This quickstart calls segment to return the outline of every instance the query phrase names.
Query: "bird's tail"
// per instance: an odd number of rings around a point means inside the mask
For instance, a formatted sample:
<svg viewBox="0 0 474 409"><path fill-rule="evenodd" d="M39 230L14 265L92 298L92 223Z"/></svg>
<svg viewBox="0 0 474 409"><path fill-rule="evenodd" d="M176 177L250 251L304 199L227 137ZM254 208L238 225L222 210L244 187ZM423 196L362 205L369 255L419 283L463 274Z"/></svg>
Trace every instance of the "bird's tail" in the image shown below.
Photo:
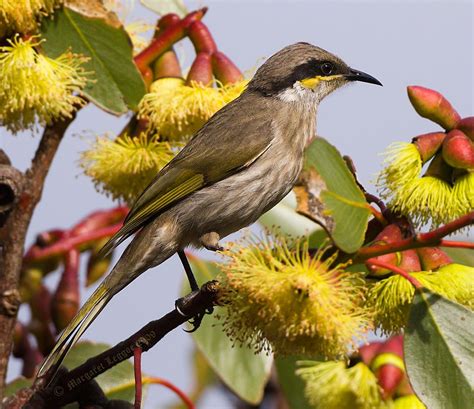
<svg viewBox="0 0 474 409"><path fill-rule="evenodd" d="M73 319L63 331L53 349L41 365L37 377L41 377L51 373L49 379L53 379L53 375L58 369L68 352L86 330L112 297L113 293L103 282L82 307Z"/></svg>

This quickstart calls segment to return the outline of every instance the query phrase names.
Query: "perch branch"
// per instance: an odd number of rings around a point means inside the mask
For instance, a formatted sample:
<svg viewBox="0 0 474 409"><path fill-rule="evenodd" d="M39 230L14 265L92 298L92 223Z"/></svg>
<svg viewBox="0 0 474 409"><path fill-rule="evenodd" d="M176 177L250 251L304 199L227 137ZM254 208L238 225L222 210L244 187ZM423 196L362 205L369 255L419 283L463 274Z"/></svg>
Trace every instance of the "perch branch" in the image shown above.
<svg viewBox="0 0 474 409"><path fill-rule="evenodd" d="M128 359L134 355L134 351L139 346L144 353L154 346L169 332L196 316L203 314L213 306L218 305L219 285L217 281L211 281L204 284L199 291L194 291L185 297L176 301L176 308L161 318L149 323L130 337L104 352L87 360L84 364L68 372L63 370L49 387L43 387L50 382L51 374L37 380L33 388L36 392L29 403L31 409L57 408L78 400L87 384L96 377L123 361Z"/></svg>

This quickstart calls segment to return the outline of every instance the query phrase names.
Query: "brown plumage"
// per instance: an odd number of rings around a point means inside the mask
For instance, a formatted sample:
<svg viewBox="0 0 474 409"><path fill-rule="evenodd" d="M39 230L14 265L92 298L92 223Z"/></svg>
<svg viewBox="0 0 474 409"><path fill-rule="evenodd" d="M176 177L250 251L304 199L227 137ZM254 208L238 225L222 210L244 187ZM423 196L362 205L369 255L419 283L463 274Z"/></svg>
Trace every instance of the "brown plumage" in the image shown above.
<svg viewBox="0 0 474 409"><path fill-rule="evenodd" d="M316 112L319 102L328 94L351 80L380 83L369 75L349 68L342 60L322 49L306 43L297 43L283 49L271 57L260 67L242 95L219 111L203 126L177 156L161 171L133 206L123 228L104 248L107 252L133 233L137 233L113 269L62 334L57 344L40 369L39 376L57 368L68 351L113 296L146 270L160 264L175 253L189 245L219 248L218 240L252 223L281 200L292 188L302 168L305 147L316 131Z"/></svg>

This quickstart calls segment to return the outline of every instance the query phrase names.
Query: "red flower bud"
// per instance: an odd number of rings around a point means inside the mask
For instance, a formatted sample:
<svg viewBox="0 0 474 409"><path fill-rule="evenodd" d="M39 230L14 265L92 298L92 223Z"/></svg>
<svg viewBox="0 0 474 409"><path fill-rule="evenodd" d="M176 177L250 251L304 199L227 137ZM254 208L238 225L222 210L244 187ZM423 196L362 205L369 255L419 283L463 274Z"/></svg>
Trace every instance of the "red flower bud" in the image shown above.
<svg viewBox="0 0 474 409"><path fill-rule="evenodd" d="M212 84L213 77L212 72L211 59L211 55L206 52L199 52L196 57L191 67L186 80L189 85L193 82L197 82L203 86L208 86Z"/></svg>
<svg viewBox="0 0 474 409"><path fill-rule="evenodd" d="M434 156L441 146L446 136L445 132L434 132L415 137L412 141L417 148L420 154L423 163L425 163Z"/></svg>
<svg viewBox="0 0 474 409"><path fill-rule="evenodd" d="M474 143L461 131L456 129L449 132L444 142L442 151L444 160L452 167L462 169L474 169Z"/></svg>
<svg viewBox="0 0 474 409"><path fill-rule="evenodd" d="M36 375L37 369L43 360L44 357L37 348L30 346L23 358L22 376L26 378L32 378Z"/></svg>
<svg viewBox="0 0 474 409"><path fill-rule="evenodd" d="M468 117L460 120L456 128L458 129L468 136L471 140L472 141L474 141L474 117Z"/></svg>
<svg viewBox="0 0 474 409"><path fill-rule="evenodd" d="M416 250L418 254L424 271L430 271L435 270L445 265L452 263L452 260L444 251L437 247L423 247Z"/></svg>
<svg viewBox="0 0 474 409"><path fill-rule="evenodd" d="M182 77L182 73L180 65L174 49L171 49L167 51L156 60L153 65L154 73L154 78L155 80L160 78L173 77L179 78Z"/></svg>
<svg viewBox="0 0 474 409"><path fill-rule="evenodd" d="M401 254L401 260L398 266L402 269L408 272L422 271L421 270L421 264L418 256L416 251L414 249L410 249L410 250L403 251Z"/></svg>
<svg viewBox="0 0 474 409"><path fill-rule="evenodd" d="M453 172L453 168L446 163L443 158L442 152L438 152L434 157L429 164L424 176L431 176L445 181L451 183Z"/></svg>
<svg viewBox="0 0 474 409"><path fill-rule="evenodd" d="M55 344L55 338L51 326L51 295L48 289L43 285L41 285L40 289L34 294L29 303L32 317L29 325L28 326L29 331L35 336L39 350L46 356Z"/></svg>
<svg viewBox="0 0 474 409"><path fill-rule="evenodd" d="M202 52L206 52L211 54L218 50L215 42L209 30L205 24L201 21L196 21L190 25L188 29L188 34L190 39L194 46L196 53Z"/></svg>
<svg viewBox="0 0 474 409"><path fill-rule="evenodd" d="M19 358L23 357L30 346L30 343L28 337L28 331L24 325L20 322L18 320L15 324L13 339L13 348L12 353L14 357Z"/></svg>
<svg viewBox="0 0 474 409"><path fill-rule="evenodd" d="M241 72L237 67L224 53L217 51L212 56L212 65L214 74L216 78L224 84L230 84L239 82L243 80L243 76Z"/></svg>
<svg viewBox="0 0 474 409"><path fill-rule="evenodd" d="M135 56L134 61L142 73L146 68L150 64L171 47L178 41L185 37L188 28L193 22L201 20L208 8L204 8L191 13L190 13L182 20L173 25L169 26L165 29L159 31L156 36L151 42L148 47Z"/></svg>
<svg viewBox="0 0 474 409"><path fill-rule="evenodd" d="M364 345L359 348L359 353L360 357L362 360L366 365L370 366L371 363L373 359L377 354L379 352L380 348L383 344L382 342L371 342L370 344Z"/></svg>
<svg viewBox="0 0 474 409"><path fill-rule="evenodd" d="M405 374L405 370L403 360L403 340L402 336L396 336L386 341L380 348L379 352L372 362L371 367L378 379L378 382L382 389L382 395L384 399L390 398L396 390L404 378Z"/></svg>
<svg viewBox="0 0 474 409"><path fill-rule="evenodd" d="M400 252L395 252L375 257L366 261L366 266L370 271L372 275L377 276L381 276L390 273L390 270L380 267L374 266L371 264L371 260L376 260L395 265L399 264L401 260L401 256ZM399 226L395 224L392 224L387 226L377 235L373 244L376 245L383 245L391 243L396 242L402 239L402 234Z"/></svg>
<svg viewBox="0 0 474 409"><path fill-rule="evenodd" d="M74 236L91 232L99 229L105 227L110 226L117 223L122 222L128 213L129 209L125 206L118 206L118 207L106 210L102 210L96 211L90 214L86 217L77 223L71 230L70 235Z"/></svg>
<svg viewBox="0 0 474 409"><path fill-rule="evenodd" d="M181 21L181 19L177 14L173 13L169 13L165 15L164 15L159 19L158 24L158 28L161 29L165 29L176 24Z"/></svg>
<svg viewBox="0 0 474 409"><path fill-rule="evenodd" d="M438 92L430 89L419 86L408 86L407 89L409 98L413 106L418 114L438 124L445 129L448 130L455 128L460 119L459 115L444 96Z"/></svg>
<svg viewBox="0 0 474 409"><path fill-rule="evenodd" d="M65 328L75 315L79 309L80 300L78 276L79 262L79 251L74 249L66 253L65 262L65 268L53 298L52 303L52 313L53 321L58 332Z"/></svg>

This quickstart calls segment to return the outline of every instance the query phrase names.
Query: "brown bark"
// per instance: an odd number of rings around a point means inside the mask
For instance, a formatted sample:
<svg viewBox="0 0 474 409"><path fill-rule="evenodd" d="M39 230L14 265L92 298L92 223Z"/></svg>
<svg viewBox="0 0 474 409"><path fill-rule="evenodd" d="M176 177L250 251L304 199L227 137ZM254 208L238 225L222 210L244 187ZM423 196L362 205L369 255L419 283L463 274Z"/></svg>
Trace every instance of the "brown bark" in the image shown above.
<svg viewBox="0 0 474 409"><path fill-rule="evenodd" d="M35 208L41 198L44 182L55 154L67 128L74 118L74 117L58 122L53 125L46 127L30 167L23 176L22 190L15 199L15 204L8 214L0 231L0 400L3 396L8 362L12 346L13 332L20 300L18 289L26 234Z"/></svg>

